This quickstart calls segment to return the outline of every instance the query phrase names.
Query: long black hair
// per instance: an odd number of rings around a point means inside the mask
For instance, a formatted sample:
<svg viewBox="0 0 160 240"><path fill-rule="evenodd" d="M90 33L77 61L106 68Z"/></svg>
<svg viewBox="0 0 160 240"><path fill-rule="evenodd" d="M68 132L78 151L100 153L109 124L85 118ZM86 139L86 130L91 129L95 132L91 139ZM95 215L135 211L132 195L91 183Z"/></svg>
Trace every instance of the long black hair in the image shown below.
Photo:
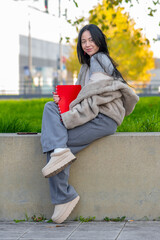
<svg viewBox="0 0 160 240"><path fill-rule="evenodd" d="M88 54L84 54L84 52L82 48L81 42L81 38L84 31L88 30L90 33L94 42L99 48L98 52L102 52L107 55L110 60L111 61L113 65L115 70L114 71L113 75L116 77L121 77L124 82L126 83L126 82L123 78L120 72L118 71L117 66L118 66L114 60L110 57L109 52L107 45L107 41L106 37L103 33L99 27L93 24L87 24L89 25L85 25L80 31L78 36L77 49L77 53L79 61L82 64L88 64L86 65L90 66L90 57Z"/></svg>

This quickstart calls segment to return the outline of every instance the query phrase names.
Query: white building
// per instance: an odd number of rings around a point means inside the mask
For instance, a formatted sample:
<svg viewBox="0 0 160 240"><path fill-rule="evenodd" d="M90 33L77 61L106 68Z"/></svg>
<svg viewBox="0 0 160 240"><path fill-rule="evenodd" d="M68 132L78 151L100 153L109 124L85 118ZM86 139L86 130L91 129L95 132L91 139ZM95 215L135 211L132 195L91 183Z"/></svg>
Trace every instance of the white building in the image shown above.
<svg viewBox="0 0 160 240"><path fill-rule="evenodd" d="M50 93L53 89L54 81L57 81L57 77L59 70L59 56L61 55L63 58L68 56L70 47L63 40L60 51L59 44L60 37L70 36L73 31L72 27L63 19L44 13L23 5L18 2L9 0L1 1L0 16L0 27L1 31L0 44L0 62L1 66L0 85L0 94L18 94L41 93ZM62 63L61 70L63 72L61 80L66 81L66 74L65 65ZM33 70L31 72L33 78L31 81L29 75L29 69ZM62 26L65 31L61 32ZM30 22L30 28L28 27ZM31 34L31 39L29 34L29 33Z"/></svg>

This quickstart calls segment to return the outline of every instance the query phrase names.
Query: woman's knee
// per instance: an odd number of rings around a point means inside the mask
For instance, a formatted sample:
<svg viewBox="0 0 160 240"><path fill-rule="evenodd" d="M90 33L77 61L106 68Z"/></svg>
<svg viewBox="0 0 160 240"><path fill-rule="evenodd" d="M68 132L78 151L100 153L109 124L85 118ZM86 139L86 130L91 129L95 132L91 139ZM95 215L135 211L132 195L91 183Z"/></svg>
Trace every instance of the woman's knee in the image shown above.
<svg viewBox="0 0 160 240"><path fill-rule="evenodd" d="M113 128L112 128L110 132L110 135L112 135L116 133L117 129L117 127Z"/></svg>
<svg viewBox="0 0 160 240"><path fill-rule="evenodd" d="M109 135L111 135L115 134L115 133L117 130L117 124L113 119L112 122L110 124L109 131Z"/></svg>
<svg viewBox="0 0 160 240"><path fill-rule="evenodd" d="M45 103L44 108L49 108L52 102L50 100L49 102Z"/></svg>
<svg viewBox="0 0 160 240"><path fill-rule="evenodd" d="M50 101L46 103L44 107L44 110L50 110L58 107L56 106L57 104L55 102L51 101Z"/></svg>
<svg viewBox="0 0 160 240"><path fill-rule="evenodd" d="M107 116L103 116L102 119L102 124L101 131L102 129L102 134L104 134L104 136L113 135L117 130L117 124L114 120Z"/></svg>

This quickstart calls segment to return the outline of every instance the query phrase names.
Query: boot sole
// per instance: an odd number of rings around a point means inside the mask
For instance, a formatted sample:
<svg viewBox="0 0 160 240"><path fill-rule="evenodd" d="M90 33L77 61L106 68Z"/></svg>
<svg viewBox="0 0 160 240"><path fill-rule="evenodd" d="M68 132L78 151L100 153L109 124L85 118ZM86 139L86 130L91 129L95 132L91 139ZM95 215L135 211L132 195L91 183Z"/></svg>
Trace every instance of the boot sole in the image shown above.
<svg viewBox="0 0 160 240"><path fill-rule="evenodd" d="M65 212L66 213L63 213L60 217L56 219L51 219L54 221L52 222L60 223L64 222L68 217L76 206L80 198L78 195L74 200L72 200L70 204L67 208Z"/></svg>
<svg viewBox="0 0 160 240"><path fill-rule="evenodd" d="M70 159L66 162L65 158L64 160L63 160L59 163L53 166L53 169L51 166L49 169L43 170L42 168L42 172L46 179L47 178L48 178L56 175L60 172L70 164L76 160L76 156L74 159L73 157L70 161Z"/></svg>

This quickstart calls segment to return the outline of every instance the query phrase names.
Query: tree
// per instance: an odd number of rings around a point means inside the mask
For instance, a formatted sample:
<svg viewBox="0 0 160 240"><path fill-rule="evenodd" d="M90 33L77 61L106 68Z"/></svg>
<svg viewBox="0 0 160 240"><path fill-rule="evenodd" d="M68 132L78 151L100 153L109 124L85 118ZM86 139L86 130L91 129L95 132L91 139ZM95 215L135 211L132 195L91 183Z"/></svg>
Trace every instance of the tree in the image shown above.
<svg viewBox="0 0 160 240"><path fill-rule="evenodd" d="M76 44L77 46L77 39L76 39L74 44L71 47L70 53L68 58L66 62L66 66L67 70L73 74L75 73L77 75L79 72L81 66L78 60L77 53Z"/></svg>
<svg viewBox="0 0 160 240"><path fill-rule="evenodd" d="M136 1L139 5L139 0L134 1L136 0L105 0L105 1L108 6L108 8L113 8L111 7L115 6L113 7L118 6L121 4L124 3L130 4L130 7L133 7ZM147 14L152 17L154 16L154 14L157 10L159 6L157 5L160 5L160 0L150 0L149 3L148 8L148 12Z"/></svg>
<svg viewBox="0 0 160 240"><path fill-rule="evenodd" d="M126 80L130 80L147 82L150 80L150 76L149 70L154 67L153 53L150 49L149 42L147 38L141 34L141 29L135 29L135 22L131 19L130 19L128 14L123 12L124 9L120 7L108 7L108 4L106 0L103 0L102 4L98 4L94 9L90 11L89 22L95 24L101 28L107 38L107 42L109 49L111 57L117 62L119 66L118 68ZM76 61L75 51L72 50L70 57L72 58L69 60L71 65L74 65ZM72 59L74 59L74 64L73 64Z"/></svg>
<svg viewBox="0 0 160 240"><path fill-rule="evenodd" d="M139 4L143 1L140 2L140 0L106 0L104 1L107 5L107 9L111 9L120 6L127 5L131 8L137 7L137 4ZM147 7L147 9L145 9L146 15L151 16L149 17L154 17L158 12L160 5L160 0L143 0L144 4L145 2L145 7ZM82 18L76 18L76 21L67 20L72 26L76 26L77 30L79 25L84 19L84 17L80 17ZM78 4L80 0L71 0L75 3L76 7L78 7ZM157 38L153 38L154 41L158 41L159 39L157 35ZM160 26L160 21L158 25Z"/></svg>

